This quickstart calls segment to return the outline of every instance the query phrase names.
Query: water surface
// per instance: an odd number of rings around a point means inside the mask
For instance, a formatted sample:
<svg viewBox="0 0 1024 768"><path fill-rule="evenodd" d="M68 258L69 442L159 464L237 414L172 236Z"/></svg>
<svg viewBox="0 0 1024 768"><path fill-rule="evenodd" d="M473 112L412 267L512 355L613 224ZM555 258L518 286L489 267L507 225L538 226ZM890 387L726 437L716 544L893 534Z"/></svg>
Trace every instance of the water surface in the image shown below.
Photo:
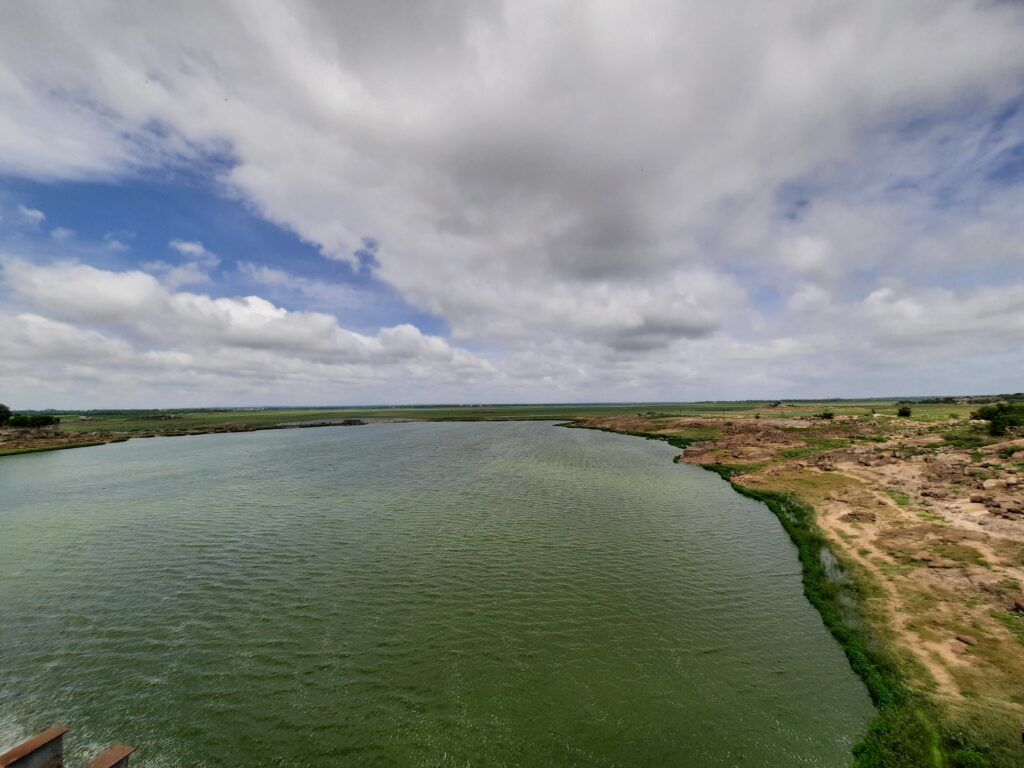
<svg viewBox="0 0 1024 768"><path fill-rule="evenodd" d="M709 473L669 461L675 450L661 443L539 423L400 424L158 439L0 459L0 747L53 723L68 723L72 760L117 740L139 745L135 766L486 766L517 765L842 766L872 711L864 689L802 593L796 551L771 513Z"/></svg>

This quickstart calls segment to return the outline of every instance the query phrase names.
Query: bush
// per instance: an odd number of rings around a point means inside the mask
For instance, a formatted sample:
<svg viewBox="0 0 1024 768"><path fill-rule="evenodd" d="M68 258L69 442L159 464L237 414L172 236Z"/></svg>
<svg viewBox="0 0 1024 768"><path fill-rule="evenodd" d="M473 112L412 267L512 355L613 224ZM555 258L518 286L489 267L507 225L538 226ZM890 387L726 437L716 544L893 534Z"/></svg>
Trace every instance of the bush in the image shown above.
<svg viewBox="0 0 1024 768"><path fill-rule="evenodd" d="M55 425L60 423L60 418L49 415L26 415L17 414L10 416L8 422L8 426L15 428L35 428Z"/></svg>
<svg viewBox="0 0 1024 768"><path fill-rule="evenodd" d="M900 417L910 417L912 412L910 406L902 406L898 409L897 414Z"/></svg>
<svg viewBox="0 0 1024 768"><path fill-rule="evenodd" d="M1003 402L992 405L983 406L971 414L973 419L989 421L989 433L994 436L1001 436L1006 434L1009 428L1024 426L1024 404L1018 403L1007 403Z"/></svg>
<svg viewBox="0 0 1024 768"><path fill-rule="evenodd" d="M0 403L0 427L1 427L7 424L11 417L11 411L9 407L4 404Z"/></svg>
<svg viewBox="0 0 1024 768"><path fill-rule="evenodd" d="M834 417L834 413L830 411L824 411L816 415L817 417L823 419L828 420L832 420Z"/></svg>

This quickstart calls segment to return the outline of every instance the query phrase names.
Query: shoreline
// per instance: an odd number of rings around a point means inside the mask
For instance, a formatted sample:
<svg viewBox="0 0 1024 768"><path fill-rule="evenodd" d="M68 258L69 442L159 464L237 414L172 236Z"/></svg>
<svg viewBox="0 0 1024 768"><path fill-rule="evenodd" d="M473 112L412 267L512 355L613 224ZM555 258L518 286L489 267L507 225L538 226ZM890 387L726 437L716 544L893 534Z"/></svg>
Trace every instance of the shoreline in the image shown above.
<svg viewBox="0 0 1024 768"><path fill-rule="evenodd" d="M159 437L183 437L216 434L228 434L291 429L306 429L310 428L363 426L372 422L361 421L357 424L336 423L328 421L317 421L308 423L290 423L270 425L213 427L194 430L138 433L134 434L113 434L102 439L87 439L79 441L70 441L47 445L30 446L5 449L0 442L0 457L98 446L126 442L135 439L147 439ZM40 438L38 442L45 442L48 438Z"/></svg>
<svg viewBox="0 0 1024 768"><path fill-rule="evenodd" d="M938 730L930 721L935 718L922 712L923 705L908 689L895 668L893 659L879 646L877 638L863 619L861 600L863 585L852 577L848 565L816 528L814 509L789 496L776 493L757 491L732 481L727 474L712 468L707 468L725 479L737 493L761 502L774 514L798 550L805 596L821 617L824 624L843 650L852 669L865 685L877 712L853 748L854 766L933 765L939 768L947 764ZM844 579L835 579L824 562L826 551L841 569ZM907 755L908 747L917 754Z"/></svg>
<svg viewBox="0 0 1024 768"><path fill-rule="evenodd" d="M231 434L279 430L336 427L368 426L374 424L392 423L445 422L451 421L470 422L546 421L557 422L556 426L571 426L573 421L546 416L522 418L479 417L473 418L375 418L357 419L341 418L290 422L262 425L243 425L229 424L196 429L139 432L135 433L112 433L98 439L95 434L81 440L66 440L59 438L28 438L21 441L30 444L11 448L4 448L4 442L0 441L0 458L11 456L98 446L126 442L136 439L147 439L161 437L184 437L217 434ZM51 443L51 439L60 441Z"/></svg>
<svg viewBox="0 0 1024 768"><path fill-rule="evenodd" d="M896 765L893 759L906 758L905 754L893 754L893 746L906 747L906 739L891 745L892 720L906 720L908 713L925 728L930 760L927 764L916 759L913 765L930 764L940 768L947 764L941 755L937 732L919 717L908 701L908 694L895 672L892 663L876 647L876 642L863 628L858 594L861 588L857 581L837 579L830 575L823 563L823 550L838 562L844 576L849 576L849 568L814 527L814 510L795 499L782 494L756 491L732 480L734 472L723 464L692 464L719 476L739 494L760 502L775 516L797 549L804 594L844 653L851 668L864 685L875 709L875 714L853 748L854 766L883 766ZM702 441L649 432L580 425L575 427L668 442L684 451L672 460L682 464L686 448ZM857 618L849 622L847 615L852 610Z"/></svg>
<svg viewBox="0 0 1024 768"><path fill-rule="evenodd" d="M987 691L989 701L971 706L981 696L948 689L959 687L959 675L943 675L943 668L916 646L917 635L893 632L890 623L920 624L932 620L929 608L918 608L908 620L900 594L879 581L880 569L866 568L863 546L851 556L858 537L849 529L861 520L874 522L880 513L866 510L862 499L836 497L835 488L850 482L866 483L865 478L851 475L850 457L841 455L850 445L836 446L822 439L816 450L783 448L774 452L760 445L776 425L762 428L755 423L744 423L737 439L735 422L719 422L720 438L701 439L693 431L714 426L705 420L666 420L637 418L614 424L606 420L577 426L665 441L685 449L674 461L688 463L716 473L737 492L766 504L798 549L805 595L844 651L852 668L864 683L877 711L854 750L854 767L917 766L930 768L1021 765L1020 723L1024 723L1024 708L1015 694L997 690ZM991 660L980 656L981 647L989 650L1024 638L1004 632L1000 639L957 633L949 639L979 656L957 661L959 674L983 673ZM934 509L935 490L926 486L912 502L896 496L905 505L922 501L918 514L932 517L934 526L953 539L964 536L963 521L939 519ZM913 553L928 573L957 574L960 565L926 553ZM917 434L888 436L884 449L927 440ZM1024 680L1024 665L1005 674L1010 683ZM846 576L836 583L826 562L837 563ZM1024 440L998 449L1002 455L1024 449ZM913 525L897 519L881 536ZM920 457L912 453L897 458L895 465L911 464ZM1023 604L1001 595L1001 605L1021 610ZM884 442L869 434L860 445L880 447ZM1024 626L1024 613L1002 612L1008 617ZM1013 539L1024 543L1024 516ZM962 576L991 588L965 567ZM1024 557L1009 564L1016 574L1024 569ZM843 509L842 526L833 523L836 513L830 506ZM1015 473L1006 480L1008 490L1016 489ZM1014 590L1020 591L1020 580L1006 579ZM975 622L971 631L992 630ZM966 549L945 554L970 556ZM925 466L936 457L927 455L921 461ZM802 442L817 439L808 431ZM869 502L877 507L884 503L872 497ZM722 459L744 459L743 463L730 463ZM862 458L856 466L874 463ZM976 536L967 539L981 547Z"/></svg>

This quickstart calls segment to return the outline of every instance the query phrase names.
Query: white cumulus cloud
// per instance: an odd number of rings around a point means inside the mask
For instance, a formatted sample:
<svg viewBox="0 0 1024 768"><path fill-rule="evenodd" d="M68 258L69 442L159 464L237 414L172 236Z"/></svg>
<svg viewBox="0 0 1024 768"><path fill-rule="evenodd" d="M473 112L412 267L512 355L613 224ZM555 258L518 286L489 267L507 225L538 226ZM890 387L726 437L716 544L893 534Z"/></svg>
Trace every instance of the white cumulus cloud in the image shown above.
<svg viewBox="0 0 1024 768"><path fill-rule="evenodd" d="M1014 307L1007 285L1022 283L1022 186L1011 164L1024 140L1024 7L1018 3L806 2L724 4L654 0L639 3L505 2L390 3L252 2L81 5L42 0L10 6L0 32L0 173L39 180L98 179L114 182L156 169L188 167L215 175L221 191L317 247L324 257L389 286L416 310L436 316L460 345L485 350L464 360L494 365L493 396L568 390L586 398L703 396L815 393L828 377L850 395L923 388L942 375L950 387L965 385L927 351L944 337L982 340L995 326L1003 338L1022 341L1017 322L979 320L983 301ZM25 266L6 269L15 297L62 323L101 324L153 344L157 328L181 344L213 344L283 356L288 346L325 365L344 359L384 360L408 343L409 329L353 337L324 314L292 312L263 298L215 298L217 256L196 240L174 239L171 260L146 262L150 270L96 274L83 265L62 266L62 277L105 298L98 302L51 283L37 291ZM328 303L346 291L315 286L247 257L239 270L258 288ZM978 344L965 346L978 389L1004 387L1011 375ZM893 355L886 341L921 350L911 377L889 378ZM469 355L451 342L419 332L419 355ZM209 295L178 290L202 284Z"/></svg>

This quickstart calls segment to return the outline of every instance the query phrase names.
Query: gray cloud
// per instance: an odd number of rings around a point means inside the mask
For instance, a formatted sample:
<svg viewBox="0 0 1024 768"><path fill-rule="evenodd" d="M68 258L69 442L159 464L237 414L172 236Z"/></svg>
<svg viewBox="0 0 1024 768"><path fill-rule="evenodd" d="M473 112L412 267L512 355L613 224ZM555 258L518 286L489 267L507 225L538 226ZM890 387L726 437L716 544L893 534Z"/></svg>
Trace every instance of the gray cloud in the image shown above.
<svg viewBox="0 0 1024 768"><path fill-rule="evenodd" d="M751 387L812 388L821 376L845 377L851 368L829 345L845 346L858 361L857 384L872 391L885 384L889 342L924 350L940 338L982 337L993 329L980 318L985 286L1021 282L1020 185L993 183L1001 157L1024 141L1024 120L1005 109L1024 93L1024 12L1019 3L795 2L734 6L670 2L633 4L467 3L172 3L135 8L111 3L24 3L12 7L0 35L0 171L42 179L111 178L228 153L235 161L220 180L226 189L321 249L324 256L354 265L365 235L381 240L373 273L417 307L442 317L458 340L491 346L500 369L489 392L545 391L571 385L578 393L675 393L713 396L745 381ZM186 262L163 270L164 286L130 272L116 278L131 295L88 307L75 295L45 311L74 323L109 323L152 306L190 305L172 320L194 345L226 331L193 329L191 313L260 315L260 300L182 299L173 289L203 279L203 263L182 244ZM269 320L250 336L218 339L254 350L293 342ZM256 265L243 268L257 284L281 287L279 276ZM988 387L1007 380L1000 367L975 366ZM339 344L329 319L299 319ZM1021 340L1019 324L999 320L1002 335ZM322 341L299 347L320 360ZM851 322L864 322L866 345L852 331Z"/></svg>

